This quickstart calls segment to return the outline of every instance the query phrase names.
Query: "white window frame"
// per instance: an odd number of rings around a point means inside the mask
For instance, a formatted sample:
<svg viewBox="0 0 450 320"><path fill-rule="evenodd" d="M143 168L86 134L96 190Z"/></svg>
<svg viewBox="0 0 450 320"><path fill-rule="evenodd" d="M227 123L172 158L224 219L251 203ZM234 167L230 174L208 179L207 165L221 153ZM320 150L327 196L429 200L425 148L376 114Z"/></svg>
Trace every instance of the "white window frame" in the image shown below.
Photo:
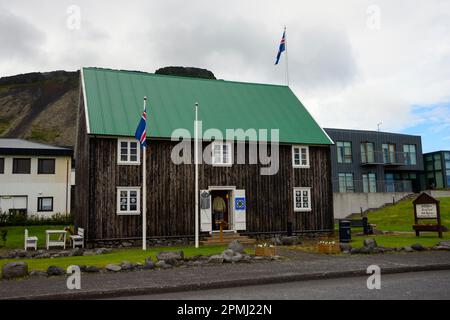
<svg viewBox="0 0 450 320"><path fill-rule="evenodd" d="M225 142L213 141L211 145L211 164L214 166L232 166L233 162L233 152L232 143L230 142ZM224 145L228 146L229 152L228 162L225 163L221 161L220 163L216 163L215 160L214 154L214 150L216 145L220 145L221 147L220 159L223 160L223 147Z"/></svg>
<svg viewBox="0 0 450 320"><path fill-rule="evenodd" d="M140 147L140 143L135 139L118 139L117 142L117 163L120 165L140 165L141 161L140 160L140 151L141 153ZM131 154L130 149L131 151L131 143L133 142L137 144L137 151L136 156L137 154L137 159L136 161L132 161L130 160ZM121 145L122 141L127 143L127 160L121 160Z"/></svg>
<svg viewBox="0 0 450 320"><path fill-rule="evenodd" d="M293 190L293 198L294 212L310 212L312 211L311 198L311 187L294 187ZM303 207L303 198L301 201L302 208L297 208L296 205L296 192L299 191L301 192L301 197L303 197L303 192L306 191L308 192L308 207L306 208Z"/></svg>
<svg viewBox="0 0 450 320"><path fill-rule="evenodd" d="M116 198L117 198L116 203L117 206L116 211L117 215L140 215L141 211L141 188L139 187L117 187ZM132 191L136 191L137 193L137 209L138 210L134 211L129 210L130 204L130 192ZM121 210L120 205L120 195L121 191L126 191L127 193L127 210Z"/></svg>
<svg viewBox="0 0 450 320"><path fill-rule="evenodd" d="M310 168L310 161L309 150L309 146L301 145L293 145L292 148L292 166L295 168ZM302 164L302 156L301 158L302 152L301 154L302 149L305 149L306 151L306 165ZM300 163L298 164L296 164L295 159L296 150L298 150Z"/></svg>

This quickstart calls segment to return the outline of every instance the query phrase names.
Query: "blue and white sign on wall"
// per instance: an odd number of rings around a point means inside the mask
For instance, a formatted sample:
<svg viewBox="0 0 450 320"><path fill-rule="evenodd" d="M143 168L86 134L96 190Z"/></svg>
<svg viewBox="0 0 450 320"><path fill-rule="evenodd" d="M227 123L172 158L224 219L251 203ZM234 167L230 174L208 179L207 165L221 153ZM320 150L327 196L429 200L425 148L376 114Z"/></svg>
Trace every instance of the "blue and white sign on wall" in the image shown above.
<svg viewBox="0 0 450 320"><path fill-rule="evenodd" d="M246 210L246 202L244 197L238 197L240 198L235 198L235 210Z"/></svg>

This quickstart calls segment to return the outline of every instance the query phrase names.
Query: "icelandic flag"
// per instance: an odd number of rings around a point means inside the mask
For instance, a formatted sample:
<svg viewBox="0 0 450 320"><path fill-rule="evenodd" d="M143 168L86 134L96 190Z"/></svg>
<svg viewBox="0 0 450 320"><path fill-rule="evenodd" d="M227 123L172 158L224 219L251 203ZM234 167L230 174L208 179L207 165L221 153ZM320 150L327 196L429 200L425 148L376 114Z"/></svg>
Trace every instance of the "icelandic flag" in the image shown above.
<svg viewBox="0 0 450 320"><path fill-rule="evenodd" d="M284 30L282 37L279 47L279 51L278 51L275 64L276 65L278 64L281 56L281 53L285 51L286 50L285 39L285 32Z"/></svg>
<svg viewBox="0 0 450 320"><path fill-rule="evenodd" d="M141 148L147 147L146 146L146 122L147 118L146 107L145 107L140 120L137 128L135 134L135 138L140 142Z"/></svg>

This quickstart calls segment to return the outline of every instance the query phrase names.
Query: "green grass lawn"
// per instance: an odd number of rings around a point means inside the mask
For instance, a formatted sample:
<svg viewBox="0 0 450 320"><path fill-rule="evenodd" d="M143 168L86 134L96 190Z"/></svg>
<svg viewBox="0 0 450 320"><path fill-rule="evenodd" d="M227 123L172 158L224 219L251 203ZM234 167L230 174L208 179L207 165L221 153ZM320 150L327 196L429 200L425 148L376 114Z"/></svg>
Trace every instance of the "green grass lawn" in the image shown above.
<svg viewBox="0 0 450 320"><path fill-rule="evenodd" d="M414 223L414 212L412 200L403 200L392 206L388 206L371 212L367 215L368 219L371 224L376 224L378 230L389 231L408 231L412 232L412 226ZM439 198L440 202L441 221L444 226L450 228L450 197L446 197L444 198ZM430 223L435 220L424 220L424 223Z"/></svg>
<svg viewBox="0 0 450 320"><path fill-rule="evenodd" d="M108 264L117 264L123 261L128 261L134 263L143 263L147 257L151 257L156 261L156 254L161 251L166 251L183 250L185 257L190 257L198 255L212 255L221 253L225 248L225 246L205 246L197 249L193 246L186 246L182 247L155 247L149 248L145 251L136 248L128 249L116 249L111 253L92 256L66 257L43 259L10 259L0 260L0 268L6 263L16 261L23 261L28 263L29 270L46 270L51 265L66 268L71 265L86 265L95 266L100 268L104 267Z"/></svg>
<svg viewBox="0 0 450 320"><path fill-rule="evenodd" d="M24 230L28 228L29 236L38 236L38 248L45 248L45 230L62 230L67 226L59 225L53 225L47 226L43 226L28 226L0 227L0 230L4 229L8 230L7 240L6 247L0 250L9 249L9 250L14 249L24 249ZM1 241L0 245L2 245ZM69 235L66 236L69 237Z"/></svg>

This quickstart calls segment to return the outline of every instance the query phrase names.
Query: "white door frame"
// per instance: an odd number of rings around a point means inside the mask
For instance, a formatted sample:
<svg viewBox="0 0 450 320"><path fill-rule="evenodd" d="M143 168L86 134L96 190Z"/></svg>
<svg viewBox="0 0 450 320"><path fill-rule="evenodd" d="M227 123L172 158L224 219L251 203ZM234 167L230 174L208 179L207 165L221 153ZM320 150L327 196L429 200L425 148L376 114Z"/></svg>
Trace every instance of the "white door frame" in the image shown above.
<svg viewBox="0 0 450 320"><path fill-rule="evenodd" d="M229 206L230 211L229 214L229 224L233 227L227 230L224 230L224 232L232 232L236 233L237 232L234 227L234 201L236 186L208 186L208 191L220 190L231 191L231 196ZM218 231L211 231L211 233L216 232L220 232ZM214 199L211 199L211 207L212 205L212 200Z"/></svg>

